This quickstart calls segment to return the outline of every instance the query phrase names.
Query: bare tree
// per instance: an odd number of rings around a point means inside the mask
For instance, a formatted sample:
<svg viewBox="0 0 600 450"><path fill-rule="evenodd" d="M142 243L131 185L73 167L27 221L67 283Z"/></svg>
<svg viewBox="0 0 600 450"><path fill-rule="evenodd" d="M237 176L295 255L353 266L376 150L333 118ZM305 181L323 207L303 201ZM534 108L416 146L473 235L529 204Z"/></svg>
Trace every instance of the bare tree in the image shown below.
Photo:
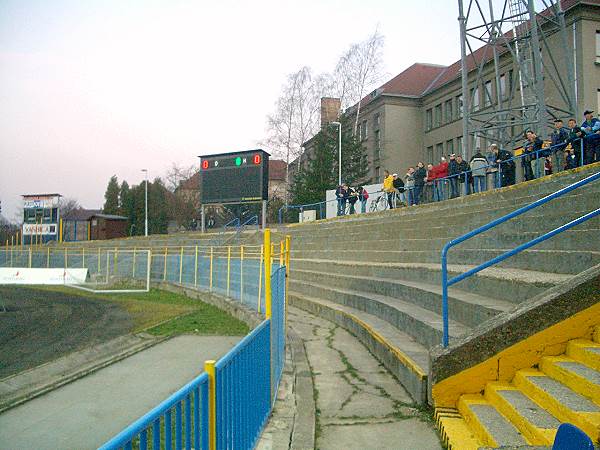
<svg viewBox="0 0 600 450"><path fill-rule="evenodd" d="M61 199L60 206L60 216L66 217L74 211L82 208L79 203L77 199L71 198L66 197Z"/></svg>
<svg viewBox="0 0 600 450"><path fill-rule="evenodd" d="M339 59L334 72L334 93L341 99L343 109L356 104L356 116L353 131L356 135L361 106L360 100L382 80L383 53L384 39L377 27L373 34L365 40L351 45L349 49Z"/></svg>
<svg viewBox="0 0 600 450"><path fill-rule="evenodd" d="M185 166L173 162L164 177L165 184L167 189L172 192L175 192L182 182L187 180L193 176L198 170L198 169L195 165Z"/></svg>

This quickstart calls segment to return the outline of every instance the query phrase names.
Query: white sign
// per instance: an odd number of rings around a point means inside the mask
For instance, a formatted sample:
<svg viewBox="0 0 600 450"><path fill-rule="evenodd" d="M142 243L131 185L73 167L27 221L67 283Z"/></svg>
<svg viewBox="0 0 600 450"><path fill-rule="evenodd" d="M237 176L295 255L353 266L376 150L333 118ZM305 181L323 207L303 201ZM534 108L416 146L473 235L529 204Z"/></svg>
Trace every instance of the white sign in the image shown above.
<svg viewBox="0 0 600 450"><path fill-rule="evenodd" d="M57 235L57 224L23 224L22 234L23 236L34 235Z"/></svg>
<svg viewBox="0 0 600 450"><path fill-rule="evenodd" d="M300 217L300 222L304 222L315 221L316 219L316 211L314 210L309 210L307 211L303 211Z"/></svg>
<svg viewBox="0 0 600 450"><path fill-rule="evenodd" d="M28 197L24 198L23 205L24 209L43 208L54 208L58 206L59 202L59 196L36 196L32 197Z"/></svg>
<svg viewBox="0 0 600 450"><path fill-rule="evenodd" d="M87 276L88 269L83 268L75 269L51 268L52 269L40 268L0 268L0 284L52 285L75 284L85 283Z"/></svg>

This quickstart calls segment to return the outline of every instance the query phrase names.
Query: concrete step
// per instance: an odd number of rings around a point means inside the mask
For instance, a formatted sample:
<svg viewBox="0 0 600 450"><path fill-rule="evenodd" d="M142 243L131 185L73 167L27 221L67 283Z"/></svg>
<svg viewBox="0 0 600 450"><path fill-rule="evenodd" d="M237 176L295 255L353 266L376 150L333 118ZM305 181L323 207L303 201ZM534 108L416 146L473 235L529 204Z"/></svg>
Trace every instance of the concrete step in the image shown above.
<svg viewBox="0 0 600 450"><path fill-rule="evenodd" d="M528 249L496 265L496 267L503 267L563 274L576 274L600 263L600 252L580 251L536 250ZM336 259L342 261L349 261L358 260L385 263L439 263L441 259L440 252L436 251L400 251L388 250L384 251L368 250L327 250L323 249L310 251L299 249L292 252L292 258L297 259ZM474 265L481 264L504 253L506 249L479 249L456 247L449 252L448 264L465 264Z"/></svg>
<svg viewBox="0 0 600 450"><path fill-rule="evenodd" d="M491 404L512 423L527 440L530 443L534 445L552 445L557 429L560 425L560 421L553 416L534 402L522 392L513 386L508 384L495 382L486 384L485 393L485 399Z"/></svg>
<svg viewBox="0 0 600 450"><path fill-rule="evenodd" d="M478 439L473 431L456 408L436 408L434 415L437 427L440 433L444 446L449 450L478 450L482 448L484 444Z"/></svg>
<svg viewBox="0 0 600 450"><path fill-rule="evenodd" d="M306 282L290 279L289 290L309 297L325 299L334 303L347 306L373 315L391 324L409 335L426 348L430 348L441 343L443 332L443 327L441 315L406 301L385 296L356 290L338 288L311 282ZM462 335L468 332L469 328L463 324L449 320L449 333L451 339Z"/></svg>
<svg viewBox="0 0 600 450"><path fill-rule="evenodd" d="M567 386L535 369L518 370L512 383L535 402L562 422L569 422L580 428L596 442L600 439L600 406L574 391Z"/></svg>
<svg viewBox="0 0 600 450"><path fill-rule="evenodd" d="M580 362L565 356L559 356L555 357L543 357L540 363L540 370L552 378L562 383L578 393L590 399L600 405L600 372Z"/></svg>
<svg viewBox="0 0 600 450"><path fill-rule="evenodd" d="M568 275L517 269L490 267L460 282L457 286L462 290L485 296L494 291L495 297L517 304L573 277ZM294 259L291 269L292 276L295 269L303 270L324 271L332 273L349 273L362 276L368 276L421 282L441 286L441 265L437 263L383 263L363 261L343 261L327 259ZM448 278L452 277L465 272L475 267L471 265L448 265Z"/></svg>
<svg viewBox="0 0 600 450"><path fill-rule="evenodd" d="M392 280L388 278L355 275L350 271L343 273L333 273L325 266L317 271L295 269L291 275L291 281L298 280L308 283L312 282L333 287L355 290L367 293L382 295L409 302L439 314L442 302L441 286L418 282L403 280ZM470 327L474 327L501 312L509 311L515 305L509 302L471 293L457 289L451 288L449 292L449 317Z"/></svg>
<svg viewBox="0 0 600 450"><path fill-rule="evenodd" d="M512 424L491 404L481 395L462 395L458 403L458 409L470 427L478 438L485 446L494 447L515 446L528 445L529 443L516 427Z"/></svg>
<svg viewBox="0 0 600 450"><path fill-rule="evenodd" d="M567 345L567 355L575 360L580 362L600 372L600 343L582 339L571 340Z"/></svg>
<svg viewBox="0 0 600 450"><path fill-rule="evenodd" d="M596 325L594 328L593 333L593 341L600 344L600 325Z"/></svg>
<svg viewBox="0 0 600 450"><path fill-rule="evenodd" d="M426 403L427 389L427 375L429 368L429 358L428 349L419 343L409 335L399 330L389 323L376 316L348 306L290 291L289 296L290 305L300 308L333 322L349 331L361 341L404 386L415 401L421 404Z"/></svg>

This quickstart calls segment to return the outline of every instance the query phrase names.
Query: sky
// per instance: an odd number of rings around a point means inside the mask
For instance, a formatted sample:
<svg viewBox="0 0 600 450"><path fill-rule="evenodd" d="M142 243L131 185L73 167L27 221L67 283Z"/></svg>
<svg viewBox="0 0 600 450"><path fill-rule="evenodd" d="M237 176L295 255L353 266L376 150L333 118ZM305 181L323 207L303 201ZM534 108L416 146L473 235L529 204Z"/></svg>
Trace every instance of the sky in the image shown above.
<svg viewBox="0 0 600 450"><path fill-rule="evenodd" d="M174 162L185 167L198 163L198 155L251 149L266 136L266 115L271 113L286 76L307 64L316 73L332 71L338 58L350 45L371 35L377 26L385 38L384 63L387 80L416 62L448 64L460 59L457 1L431 0L426 4L393 0L303 0L208 1L148 0L0 0L0 198L4 218L15 220L23 193L57 193L76 199L85 208L101 208L108 179L113 175L134 185L143 180L142 168L148 168L150 178L163 175Z"/></svg>

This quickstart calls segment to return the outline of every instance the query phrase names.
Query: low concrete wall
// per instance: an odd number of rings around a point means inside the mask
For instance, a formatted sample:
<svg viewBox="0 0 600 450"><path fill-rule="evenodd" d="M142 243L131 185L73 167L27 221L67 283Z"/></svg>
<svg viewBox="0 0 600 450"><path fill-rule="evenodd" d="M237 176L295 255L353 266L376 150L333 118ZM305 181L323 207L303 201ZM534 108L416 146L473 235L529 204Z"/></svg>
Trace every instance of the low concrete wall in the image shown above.
<svg viewBox="0 0 600 450"><path fill-rule="evenodd" d="M517 370L534 366L544 356L564 353L568 340L580 337L591 338L592 326L600 322L600 264L575 276L571 279L541 294L505 313L500 314L482 324L467 335L454 342L446 350L439 345L430 351L429 400L439 406L453 406L452 402L461 394L480 392L488 381L510 381Z"/></svg>

